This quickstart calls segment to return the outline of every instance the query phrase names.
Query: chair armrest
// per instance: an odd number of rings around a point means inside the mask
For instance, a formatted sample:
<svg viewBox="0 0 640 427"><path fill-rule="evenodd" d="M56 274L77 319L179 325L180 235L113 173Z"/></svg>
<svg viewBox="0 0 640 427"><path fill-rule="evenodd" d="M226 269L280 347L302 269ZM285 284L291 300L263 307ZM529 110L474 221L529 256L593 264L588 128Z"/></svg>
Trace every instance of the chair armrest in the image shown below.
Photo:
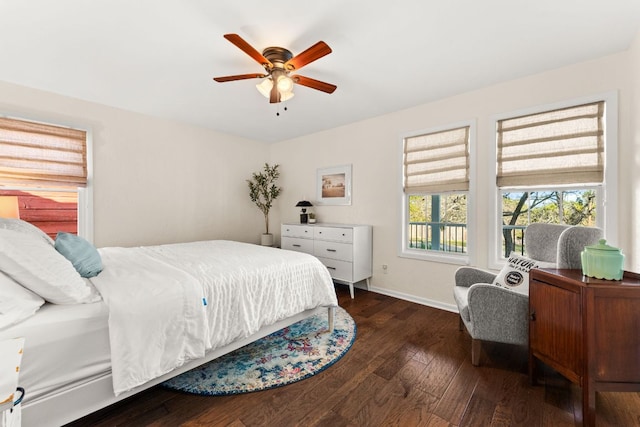
<svg viewBox="0 0 640 427"><path fill-rule="evenodd" d="M469 287L475 284L480 283L492 283L495 278L496 278L497 274L487 271L472 267L461 267L456 270L455 275L455 285L458 286Z"/></svg>
<svg viewBox="0 0 640 427"><path fill-rule="evenodd" d="M529 303L528 296L485 283L478 283L469 288L468 303L470 322L473 328L470 332L473 338L482 340L503 342L523 345L528 343Z"/></svg>

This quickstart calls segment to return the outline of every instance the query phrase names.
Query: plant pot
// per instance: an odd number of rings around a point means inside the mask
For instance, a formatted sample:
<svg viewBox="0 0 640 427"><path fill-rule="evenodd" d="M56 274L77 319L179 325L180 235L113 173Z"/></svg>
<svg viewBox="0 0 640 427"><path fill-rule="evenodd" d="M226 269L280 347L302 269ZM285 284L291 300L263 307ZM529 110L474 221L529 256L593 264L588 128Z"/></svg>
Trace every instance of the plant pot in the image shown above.
<svg viewBox="0 0 640 427"><path fill-rule="evenodd" d="M262 234L261 237L261 245L264 246L273 246L273 234Z"/></svg>

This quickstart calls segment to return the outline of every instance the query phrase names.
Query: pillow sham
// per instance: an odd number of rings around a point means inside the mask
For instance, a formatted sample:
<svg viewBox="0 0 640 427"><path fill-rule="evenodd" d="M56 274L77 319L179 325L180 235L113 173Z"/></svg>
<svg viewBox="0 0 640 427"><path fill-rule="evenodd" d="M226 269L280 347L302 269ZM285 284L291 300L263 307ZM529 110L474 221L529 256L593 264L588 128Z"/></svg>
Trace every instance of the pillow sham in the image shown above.
<svg viewBox="0 0 640 427"><path fill-rule="evenodd" d="M494 285L528 296L529 294L529 271L533 268L551 268L556 266L556 264L534 260L512 252L507 261L507 263L493 281Z"/></svg>
<svg viewBox="0 0 640 427"><path fill-rule="evenodd" d="M72 233L59 232L56 237L54 248L73 264L72 265L80 275L85 278L90 278L99 274L103 270L101 258L96 248L89 242L85 239Z"/></svg>
<svg viewBox="0 0 640 427"><path fill-rule="evenodd" d="M19 219L4 218L0 218L0 229L6 229L31 234L38 237L42 239L50 245L54 245L54 241L43 231L37 227L30 223Z"/></svg>
<svg viewBox="0 0 640 427"><path fill-rule="evenodd" d="M34 235L6 229L0 229L0 270L17 282L46 300L56 304L70 304L96 302L101 299L96 290L85 282L67 259L41 238Z"/></svg>
<svg viewBox="0 0 640 427"><path fill-rule="evenodd" d="M0 272L0 329L2 329L20 322L34 315L39 308L45 303L41 297L26 289L9 277Z"/></svg>

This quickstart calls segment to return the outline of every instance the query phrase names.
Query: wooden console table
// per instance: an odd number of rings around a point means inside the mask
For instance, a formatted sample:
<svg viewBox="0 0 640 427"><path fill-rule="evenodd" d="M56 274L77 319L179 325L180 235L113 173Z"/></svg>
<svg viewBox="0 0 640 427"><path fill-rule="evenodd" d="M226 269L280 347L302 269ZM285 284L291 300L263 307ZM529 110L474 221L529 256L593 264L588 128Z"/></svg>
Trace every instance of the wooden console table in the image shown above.
<svg viewBox="0 0 640 427"><path fill-rule="evenodd" d="M583 276L581 270L543 269L534 269L530 271L529 329L529 375L532 384L536 384L538 375L537 358L582 388L582 403L583 425L594 426L596 417L596 391L640 391L640 274L625 272L622 281L601 280Z"/></svg>

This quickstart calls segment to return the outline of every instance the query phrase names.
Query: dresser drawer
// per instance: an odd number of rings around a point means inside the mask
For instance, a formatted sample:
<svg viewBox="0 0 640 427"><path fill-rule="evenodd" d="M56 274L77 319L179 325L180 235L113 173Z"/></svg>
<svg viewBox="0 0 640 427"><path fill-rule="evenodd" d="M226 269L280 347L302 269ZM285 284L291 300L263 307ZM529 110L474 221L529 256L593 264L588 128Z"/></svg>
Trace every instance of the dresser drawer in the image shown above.
<svg viewBox="0 0 640 427"><path fill-rule="evenodd" d="M349 282L353 282L353 264L349 262L343 261L322 257L317 257L327 268L330 273L332 278Z"/></svg>
<svg viewBox="0 0 640 427"><path fill-rule="evenodd" d="M299 237L304 238L313 239L314 234L313 227L309 226L302 225L298 225L282 224L281 227L281 236L294 237Z"/></svg>
<svg viewBox="0 0 640 427"><path fill-rule="evenodd" d="M321 240L327 240L347 243L351 243L353 240L353 229L349 228L323 227L314 227L314 239Z"/></svg>
<svg viewBox="0 0 640 427"><path fill-rule="evenodd" d="M308 253L314 255L314 247L313 240L301 238L287 237L283 236L281 239L281 245L282 249Z"/></svg>
<svg viewBox="0 0 640 427"><path fill-rule="evenodd" d="M353 258L353 245L348 243L344 243L316 240L314 240L313 253L316 257L322 257L345 261L352 262Z"/></svg>

